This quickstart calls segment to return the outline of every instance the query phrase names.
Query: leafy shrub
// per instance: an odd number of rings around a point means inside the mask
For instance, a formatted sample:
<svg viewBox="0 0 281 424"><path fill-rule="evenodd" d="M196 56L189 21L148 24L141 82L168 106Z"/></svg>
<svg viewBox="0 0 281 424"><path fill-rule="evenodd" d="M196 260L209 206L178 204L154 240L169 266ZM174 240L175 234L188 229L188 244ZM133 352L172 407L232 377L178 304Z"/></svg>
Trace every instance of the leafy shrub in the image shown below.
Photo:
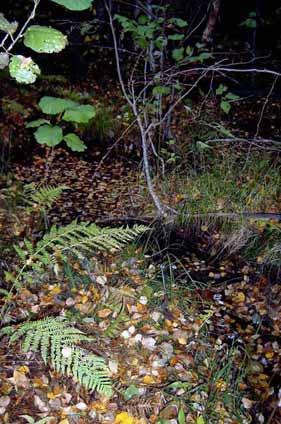
<svg viewBox="0 0 281 424"><path fill-rule="evenodd" d="M75 125L86 124L95 117L96 111L92 105L82 105L70 99L59 98L57 97L45 96L40 99L39 106L42 112L51 116L50 119L41 118L30 122L25 126L28 128L37 128L34 134L35 138L38 143L52 147L56 146L63 141L65 141L67 145L72 151L83 152L87 147L77 134L71 133L63 134L63 130L61 126L65 122L69 122ZM56 116L56 123L61 125L53 125L50 120L52 116Z"/></svg>

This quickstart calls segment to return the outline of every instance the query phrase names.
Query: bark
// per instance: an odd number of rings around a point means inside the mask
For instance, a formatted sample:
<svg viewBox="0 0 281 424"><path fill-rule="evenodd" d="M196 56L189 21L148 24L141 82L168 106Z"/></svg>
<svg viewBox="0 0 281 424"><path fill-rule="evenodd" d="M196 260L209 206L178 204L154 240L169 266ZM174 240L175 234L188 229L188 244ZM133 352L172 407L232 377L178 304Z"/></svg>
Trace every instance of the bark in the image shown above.
<svg viewBox="0 0 281 424"><path fill-rule="evenodd" d="M212 2L208 19L202 38L202 41L207 43L211 43L213 40L213 36L215 28L218 18L220 10L221 2L221 0L213 0Z"/></svg>

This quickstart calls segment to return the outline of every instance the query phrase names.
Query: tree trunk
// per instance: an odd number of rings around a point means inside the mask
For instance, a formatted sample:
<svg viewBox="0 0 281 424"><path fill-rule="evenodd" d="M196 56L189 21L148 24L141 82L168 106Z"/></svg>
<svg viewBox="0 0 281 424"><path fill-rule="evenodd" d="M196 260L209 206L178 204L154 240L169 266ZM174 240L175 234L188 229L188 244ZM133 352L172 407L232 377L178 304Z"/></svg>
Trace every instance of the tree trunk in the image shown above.
<svg viewBox="0 0 281 424"><path fill-rule="evenodd" d="M203 42L207 43L211 43L213 40L213 35L218 18L220 10L221 2L221 0L213 0L210 9L210 11L208 19L207 24L203 33L202 40Z"/></svg>

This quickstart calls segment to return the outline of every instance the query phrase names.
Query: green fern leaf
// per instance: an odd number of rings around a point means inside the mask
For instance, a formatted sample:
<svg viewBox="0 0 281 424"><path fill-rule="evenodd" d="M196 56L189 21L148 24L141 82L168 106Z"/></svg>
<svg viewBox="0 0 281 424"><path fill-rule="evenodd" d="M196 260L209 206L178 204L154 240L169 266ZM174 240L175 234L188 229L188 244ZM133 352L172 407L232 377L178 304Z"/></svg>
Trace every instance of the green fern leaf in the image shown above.
<svg viewBox="0 0 281 424"><path fill-rule="evenodd" d="M23 338L22 348L24 352L32 351L40 353L45 364L49 362L56 371L73 377L78 382L89 390L95 390L110 397L112 393L112 386L108 371L104 359L93 354L75 345L78 343L92 340L80 330L70 326L66 321L59 319L50 317L43 320L24 323L16 330L11 327L7 327L2 330L2 334L10 335L10 343L16 342L18 339Z"/></svg>

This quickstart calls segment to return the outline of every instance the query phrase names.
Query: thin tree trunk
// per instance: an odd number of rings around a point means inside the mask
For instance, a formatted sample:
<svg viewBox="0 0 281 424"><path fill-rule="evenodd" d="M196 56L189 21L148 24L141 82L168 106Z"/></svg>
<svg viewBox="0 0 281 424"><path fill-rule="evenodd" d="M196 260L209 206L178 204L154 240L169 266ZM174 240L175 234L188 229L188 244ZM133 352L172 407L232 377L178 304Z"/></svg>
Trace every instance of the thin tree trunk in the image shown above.
<svg viewBox="0 0 281 424"><path fill-rule="evenodd" d="M218 18L220 10L221 2L221 0L213 0L211 6L211 8L208 20L202 37L202 41L207 43L211 43L213 39L213 36L215 28Z"/></svg>

